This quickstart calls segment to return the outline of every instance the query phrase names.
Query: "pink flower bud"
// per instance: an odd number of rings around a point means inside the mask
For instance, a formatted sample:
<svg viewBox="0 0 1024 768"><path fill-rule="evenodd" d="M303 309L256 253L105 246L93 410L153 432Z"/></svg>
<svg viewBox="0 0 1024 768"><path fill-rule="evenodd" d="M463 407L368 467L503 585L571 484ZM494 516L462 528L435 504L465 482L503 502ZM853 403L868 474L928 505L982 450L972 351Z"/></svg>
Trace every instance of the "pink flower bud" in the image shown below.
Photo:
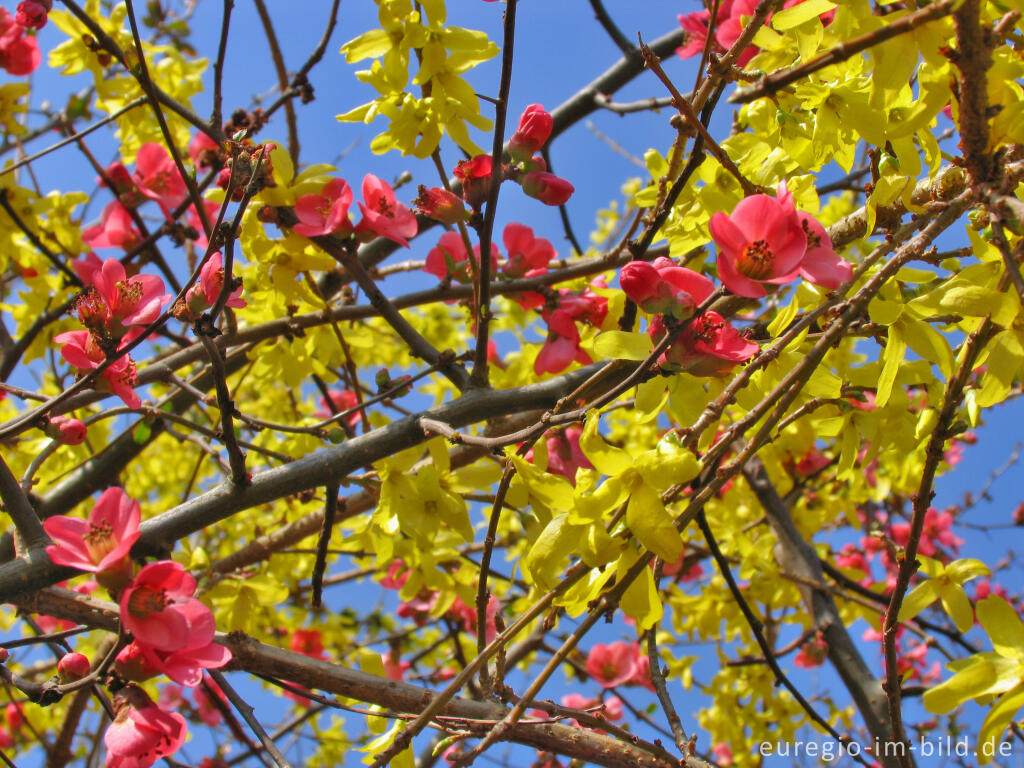
<svg viewBox="0 0 1024 768"><path fill-rule="evenodd" d="M463 198L475 211L479 211L488 195L493 166L491 155L479 155L471 159L460 161L454 169L454 174L463 185Z"/></svg>
<svg viewBox="0 0 1024 768"><path fill-rule="evenodd" d="M12 731L20 729L24 722L24 716L20 705L15 702L11 702L6 705L5 712L5 718L8 725Z"/></svg>
<svg viewBox="0 0 1024 768"><path fill-rule="evenodd" d="M428 188L420 184L418 191L418 196L413 200L417 213L447 224L454 224L458 222L467 220L469 216L460 197L449 191L441 188Z"/></svg>
<svg viewBox="0 0 1024 768"><path fill-rule="evenodd" d="M520 119L518 129L511 137L509 141L509 152L513 159L520 161L529 160L534 153L540 150L551 134L553 123L551 115L539 104L532 104L525 109Z"/></svg>
<svg viewBox="0 0 1024 768"><path fill-rule="evenodd" d="M24 27L36 29L42 28L47 23L47 14L52 8L52 0L24 0L18 5L15 20L16 23Z"/></svg>
<svg viewBox="0 0 1024 768"><path fill-rule="evenodd" d="M661 280L657 270L647 262L639 261L633 261L623 266L620 273L620 284L627 297L639 306L650 312L645 305L650 300L657 297L659 284Z"/></svg>
<svg viewBox="0 0 1024 768"><path fill-rule="evenodd" d="M90 674L91 670L91 666L89 660L85 655L76 652L72 652L64 655L58 662L57 669L61 682L65 684L79 680Z"/></svg>
<svg viewBox="0 0 1024 768"><path fill-rule="evenodd" d="M61 415L50 419L45 431L53 439L65 445L79 445L86 439L87 429L82 421L66 416Z"/></svg>
<svg viewBox="0 0 1024 768"><path fill-rule="evenodd" d="M554 206L562 205L570 198L574 191L574 187L566 180L547 172L531 172L526 174L522 181L522 186L524 193L546 204Z"/></svg>

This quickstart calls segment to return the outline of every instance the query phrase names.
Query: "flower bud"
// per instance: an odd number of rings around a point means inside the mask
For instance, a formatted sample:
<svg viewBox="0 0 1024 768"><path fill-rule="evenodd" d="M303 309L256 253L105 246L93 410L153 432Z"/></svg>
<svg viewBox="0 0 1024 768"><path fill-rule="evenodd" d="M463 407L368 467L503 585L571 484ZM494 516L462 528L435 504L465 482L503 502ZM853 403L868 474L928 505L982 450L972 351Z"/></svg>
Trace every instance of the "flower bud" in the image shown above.
<svg viewBox="0 0 1024 768"><path fill-rule="evenodd" d="M9 728L13 731L20 729L24 722L24 716L20 705L15 702L11 702L6 705L5 712L5 718Z"/></svg>
<svg viewBox="0 0 1024 768"><path fill-rule="evenodd" d="M470 204L474 211L479 211L487 198L493 167L491 155L479 155L471 159L460 161L455 168L454 173L463 185L463 199Z"/></svg>
<svg viewBox="0 0 1024 768"><path fill-rule="evenodd" d="M50 419L45 430L48 436L64 445L79 445L86 439L87 429L82 421L66 416L61 415Z"/></svg>
<svg viewBox="0 0 1024 768"><path fill-rule="evenodd" d="M512 135L509 141L509 153L514 160L521 161L526 161L543 146L550 136L553 126L552 116L539 104L528 105L522 114L517 131Z"/></svg>
<svg viewBox="0 0 1024 768"><path fill-rule="evenodd" d="M470 215L465 209L462 199L450 191L440 188L430 188L420 185L418 189L418 196L412 201L418 213L446 224L454 224L468 219Z"/></svg>
<svg viewBox="0 0 1024 768"><path fill-rule="evenodd" d="M567 181L551 173L538 171L527 173L522 180L522 186L524 193L548 205L556 206L565 204L574 192L574 187Z"/></svg>
<svg viewBox="0 0 1024 768"><path fill-rule="evenodd" d="M9 658L9 651L5 648L0 648L0 664L6 663Z"/></svg>
<svg viewBox="0 0 1024 768"><path fill-rule="evenodd" d="M59 677L61 682L65 684L79 680L90 674L91 670L91 666L89 660L85 655L75 652L66 653L58 662L57 667Z"/></svg>

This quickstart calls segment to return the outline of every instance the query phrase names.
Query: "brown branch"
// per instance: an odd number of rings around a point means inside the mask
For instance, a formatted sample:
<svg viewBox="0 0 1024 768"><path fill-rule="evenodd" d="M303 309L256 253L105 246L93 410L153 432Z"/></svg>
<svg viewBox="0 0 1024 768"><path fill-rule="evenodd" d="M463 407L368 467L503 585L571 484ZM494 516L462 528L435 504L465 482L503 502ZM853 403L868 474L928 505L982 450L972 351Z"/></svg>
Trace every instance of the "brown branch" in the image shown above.
<svg viewBox="0 0 1024 768"><path fill-rule="evenodd" d="M992 181L996 172L994 158L988 149L989 137L988 116L987 73L992 64L990 42L981 24L981 13L984 4L979 0L964 0L954 13L957 47L953 60L960 72L959 81L959 124L961 138L960 145L965 166L976 184Z"/></svg>

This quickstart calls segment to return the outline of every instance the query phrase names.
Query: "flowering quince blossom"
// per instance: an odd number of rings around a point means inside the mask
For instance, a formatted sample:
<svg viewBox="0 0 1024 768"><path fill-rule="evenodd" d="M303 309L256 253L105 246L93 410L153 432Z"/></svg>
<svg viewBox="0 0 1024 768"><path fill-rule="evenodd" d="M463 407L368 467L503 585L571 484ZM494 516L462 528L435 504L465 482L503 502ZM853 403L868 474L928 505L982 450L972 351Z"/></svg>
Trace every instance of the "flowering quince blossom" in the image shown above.
<svg viewBox="0 0 1024 768"><path fill-rule="evenodd" d="M412 211L401 203L397 202L393 189L386 182L371 174L364 176L362 187L363 202L358 203L363 218L355 229L356 235L365 234L384 237L405 247L409 247L407 238L414 236L418 230L418 224Z"/></svg>
<svg viewBox="0 0 1024 768"><path fill-rule="evenodd" d="M49 419L45 431L48 436L65 445L79 445L86 439L87 429L84 423L77 419L62 415Z"/></svg>
<svg viewBox="0 0 1024 768"><path fill-rule="evenodd" d="M725 768L732 765L735 761L731 748L726 743L716 743L712 749L712 754L716 764Z"/></svg>
<svg viewBox="0 0 1024 768"><path fill-rule="evenodd" d="M144 202L146 198L137 187L135 180L122 162L115 162L108 166L105 172L105 179L99 179L108 184L120 203L127 209L134 209Z"/></svg>
<svg viewBox="0 0 1024 768"><path fill-rule="evenodd" d="M101 379L94 384L97 390L110 392L121 398L124 403L133 409L141 406L141 399L133 388L137 382L137 371L134 363L129 355L122 355L101 373ZM89 331L70 331L55 336L53 341L62 346L61 353L66 361L80 370L90 370L96 368L105 361L106 355L97 344L94 335Z"/></svg>
<svg viewBox="0 0 1024 768"><path fill-rule="evenodd" d="M445 224L452 225L458 222L467 220L470 216L469 212L465 209L462 198L454 193L442 188L429 188L419 184L417 197L413 201L417 213Z"/></svg>
<svg viewBox="0 0 1024 768"><path fill-rule="evenodd" d="M633 261L623 266L620 272L620 284L626 295L648 314L670 314L681 321L692 316L696 307L712 294L714 287L710 279L692 270L680 267L668 258L659 257L652 263Z"/></svg>
<svg viewBox="0 0 1024 768"><path fill-rule="evenodd" d="M190 158L197 169L209 169L214 167L218 160L220 151L218 143L202 131L197 131L190 141L187 150Z"/></svg>
<svg viewBox="0 0 1024 768"><path fill-rule="evenodd" d="M117 259L111 258L104 261L101 268L92 273L92 286L106 306L107 314L106 318L97 318L92 315L80 318L86 326L96 330L94 323L98 319L104 321L104 330L115 338L123 338L129 342L143 333L143 327L127 329L128 326L146 326L155 321L160 315L163 308L173 297L164 293L164 283L159 276L140 274L128 277L124 267ZM87 312L90 305L88 297L83 308Z"/></svg>
<svg viewBox="0 0 1024 768"><path fill-rule="evenodd" d="M204 669L218 668L225 665L233 656L227 648L213 642L215 634L215 620L211 611L201 601L195 600L184 604L180 610L187 618L189 625L189 633L181 647L169 652L158 650L136 640L120 652L117 660L121 661L122 654L129 658L133 653L141 657L141 668L154 671L150 675L139 678L128 678L140 681L157 673L165 674L175 682L187 687L196 687L202 682Z"/></svg>
<svg viewBox="0 0 1024 768"><path fill-rule="evenodd" d="M639 654L638 647L634 644L621 641L617 641L610 644L598 644L593 647L587 657L586 668L589 674L604 688L610 688L629 683L637 674L639 663Z"/></svg>
<svg viewBox="0 0 1024 768"><path fill-rule="evenodd" d="M785 181L778 185L777 196L779 201L788 207L799 220L807 238L807 249L800 263L800 276L814 284L822 286L830 290L834 290L844 283L852 279L852 266L835 252L830 238L825 229L817 219L804 211L797 210L792 195L789 191Z"/></svg>
<svg viewBox="0 0 1024 768"><path fill-rule="evenodd" d="M550 206L560 206L567 202L575 190L573 185L566 180L546 171L531 171L522 178L522 187L525 194Z"/></svg>
<svg viewBox="0 0 1024 768"><path fill-rule="evenodd" d="M43 524L45 531L55 543L46 547L47 554L55 564L90 572L101 573L116 569L128 563L128 556L131 548L140 536L139 525L141 516L139 503L127 495L120 487L110 487L102 493L85 521L67 516L56 516L46 519Z"/></svg>
<svg viewBox="0 0 1024 768"><path fill-rule="evenodd" d="M742 199L731 215L719 212L712 216L709 223L711 234L718 248L717 264L719 276L727 288L737 295L759 299L767 294L764 283L783 284L792 281L798 276L801 262L807 249L807 237L799 220L790 206L776 198L762 194L755 194Z"/></svg>
<svg viewBox="0 0 1024 768"><path fill-rule="evenodd" d="M30 74L38 67L41 61L41 56L36 38L25 34L26 25L10 15L6 8L0 7L0 67L4 68L10 75L21 76ZM23 16L19 9L18 16L30 21L28 13Z"/></svg>
<svg viewBox="0 0 1024 768"><path fill-rule="evenodd" d="M115 200L108 204L102 212L100 224L85 229L82 233L82 240L92 248L121 248L126 251L131 249L141 241L141 235L135 227L128 211L121 202Z"/></svg>
<svg viewBox="0 0 1024 768"><path fill-rule="evenodd" d="M939 552L939 546L947 547L955 553L964 542L954 534L951 528L954 521L953 516L950 512L939 512L935 507L929 507L926 511L919 546L919 554L929 557L935 557ZM906 547L909 542L910 534L910 522L896 522L891 525L890 534L895 542L902 547Z"/></svg>
<svg viewBox="0 0 1024 768"><path fill-rule="evenodd" d="M547 141L552 131L553 123L551 115L545 111L541 104L530 104L522 113L517 130L509 139L508 148L509 154L514 160L521 161L529 160Z"/></svg>
<svg viewBox="0 0 1024 768"><path fill-rule="evenodd" d="M454 170L454 174L462 185L462 197L476 211L480 210L488 195L493 166L492 157L488 155L479 155L467 160L459 161Z"/></svg>
<svg viewBox="0 0 1024 768"><path fill-rule="evenodd" d="M170 219L172 209L176 208L188 198L188 189L173 160L165 148L159 144L152 142L142 144L137 153L133 178L141 194L157 202L166 216Z"/></svg>
<svg viewBox="0 0 1024 768"><path fill-rule="evenodd" d="M122 593L120 601L122 623L140 643L161 651L176 651L185 647L192 632L203 628L210 610L194 597L196 581L181 564L171 561L158 561L144 566L132 582Z"/></svg>
<svg viewBox="0 0 1024 768"><path fill-rule="evenodd" d="M548 373L556 374L562 372L574 361L584 364L592 362L590 355L580 348L580 335L573 317L567 310L558 309L544 315L548 325L548 335L542 348L535 361L534 370L537 375Z"/></svg>
<svg viewBox="0 0 1024 768"><path fill-rule="evenodd" d="M828 645L820 632L803 644L798 652L794 657L794 666L807 669L817 667L821 665L827 657L828 651Z"/></svg>
<svg viewBox="0 0 1024 768"><path fill-rule="evenodd" d="M593 469L593 466L580 447L579 441L583 428L573 425L562 430L547 434L545 440L548 456L548 472L566 477L574 486L577 468ZM529 449L524 458L528 461L533 461L534 457L533 449Z"/></svg>
<svg viewBox="0 0 1024 768"><path fill-rule="evenodd" d="M181 747L187 735L187 724L183 716L175 712L166 712L153 703L142 689L134 685L128 685L119 692L115 698L116 716L104 735L104 742L107 748L106 768L147 768L159 759L171 755Z"/></svg>
<svg viewBox="0 0 1024 768"><path fill-rule="evenodd" d="M52 8L52 4L53 0L23 0L19 4L17 8L15 20L17 24L27 28L40 29L46 25L48 13Z"/></svg>
<svg viewBox="0 0 1024 768"><path fill-rule="evenodd" d="M737 364L750 359L759 349L758 345L745 339L716 312L708 311L693 319L674 339L671 345L661 358L662 365L671 370L685 371L695 376L716 376L725 375ZM661 316L655 316L647 330L656 344L667 330Z"/></svg>
<svg viewBox="0 0 1024 768"><path fill-rule="evenodd" d="M514 278L522 277L535 270L544 270L557 254L551 242L544 238L535 237L532 228L518 223L509 223L503 231L503 242L509 255L502 268L503 275Z"/></svg>
<svg viewBox="0 0 1024 768"><path fill-rule="evenodd" d="M223 286L224 272L221 253L216 251L202 266L198 283L189 288L184 298L174 305L171 313L178 319L187 322L198 320L203 312L215 305ZM229 293L225 306L240 309L248 304L241 297L242 289L240 285Z"/></svg>
<svg viewBox="0 0 1024 768"><path fill-rule="evenodd" d="M411 662L401 660L398 655L394 650L390 650L386 653L381 655L381 658L387 679L402 681L404 678L404 674L411 666Z"/></svg>
<svg viewBox="0 0 1024 768"><path fill-rule="evenodd" d="M355 392L348 390L329 389L328 394L334 408L333 412L325 398L320 398L320 407L313 415L321 420L330 418L334 415L354 408L359 404ZM360 411L354 411L343 419L351 429L355 429L361 421Z"/></svg>
<svg viewBox="0 0 1024 768"><path fill-rule="evenodd" d="M450 279L463 284L471 282L471 277L466 249L460 233L454 231L450 231L443 234L439 239L437 246L428 253L423 270L442 279ZM496 271L501 252L492 241L491 246L491 266L492 274ZM473 259L479 266L481 253L479 242L473 247Z"/></svg>
<svg viewBox="0 0 1024 768"><path fill-rule="evenodd" d="M293 231L302 236L311 237L335 234L342 237L349 235L353 230L353 226L348 216L348 211L353 199L352 190L344 179L331 179L324 186L320 194L304 194L295 201L294 210L299 222L292 227Z"/></svg>
<svg viewBox="0 0 1024 768"><path fill-rule="evenodd" d="M296 629L292 633L289 643L290 649L295 652L310 657L322 660L326 659L321 632L317 630Z"/></svg>
<svg viewBox="0 0 1024 768"><path fill-rule="evenodd" d="M75 652L68 652L58 661L57 668L59 677L62 683L69 683L83 678L90 674L91 670L91 665L88 658L83 654Z"/></svg>

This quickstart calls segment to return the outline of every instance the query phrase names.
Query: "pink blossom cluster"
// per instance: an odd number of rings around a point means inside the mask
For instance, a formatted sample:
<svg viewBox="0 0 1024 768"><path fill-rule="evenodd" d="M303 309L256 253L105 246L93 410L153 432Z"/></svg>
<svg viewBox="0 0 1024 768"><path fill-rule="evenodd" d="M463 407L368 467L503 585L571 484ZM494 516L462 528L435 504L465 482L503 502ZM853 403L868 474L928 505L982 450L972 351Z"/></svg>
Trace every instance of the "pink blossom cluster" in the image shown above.
<svg viewBox="0 0 1024 768"><path fill-rule="evenodd" d="M588 288L578 291L560 289L551 296L542 312L542 317L548 325L548 336L535 361L534 370L537 375L548 373L556 374L565 370L573 361L588 365L592 360L589 354L581 348L581 337L577 323L598 327L602 325L608 313L608 299L596 293L593 289L606 287L600 279L595 279Z"/></svg>
<svg viewBox="0 0 1024 768"><path fill-rule="evenodd" d="M199 319L203 313L215 305L223 288L225 273L220 252L212 253L201 268L198 282L188 289L184 297L175 304L171 311L174 317L185 322L193 322ZM242 308L248 304L241 298L242 288L239 284L230 291L225 303L225 307Z"/></svg>
<svg viewBox="0 0 1024 768"><path fill-rule="evenodd" d="M181 564L168 560L149 563L134 574L129 552L140 535L140 505L120 488L112 487L102 493L86 520L58 515L44 521L44 529L54 542L45 549L55 564L97 574L95 579L108 589L119 604L122 624L133 640L118 653L113 667L121 681L140 682L162 674L183 686L196 687L203 681L204 670L223 666L232 658L229 650L214 642L215 620L212 611L195 597L196 581ZM108 768L145 767L179 749L187 730L183 716L160 709L135 685L126 685L117 692L116 717L105 735ZM69 673L75 660L68 660Z"/></svg>
<svg viewBox="0 0 1024 768"><path fill-rule="evenodd" d="M611 688L623 685L638 685L654 691L650 676L650 661L647 655L641 652L639 645L635 642L616 641L609 644L596 644L589 653L586 660L586 668L591 677L604 688Z"/></svg>
<svg viewBox="0 0 1024 768"><path fill-rule="evenodd" d="M128 275L123 265L115 258L101 262L93 253L72 264L86 288L74 301L74 311L87 330L69 331L55 336L53 340L62 346L61 353L67 362L83 372L97 368L130 342L142 335L146 327L157 319L172 296L164 293L163 281L155 275ZM95 388L118 395L129 407L138 408L142 403L133 388L137 380L136 367L129 355L121 354L103 372Z"/></svg>
<svg viewBox="0 0 1024 768"><path fill-rule="evenodd" d="M737 41L748 19L753 16L759 0L721 0L718 8L714 33L710 43L710 52L720 55L726 52ZM709 9L680 15L678 19L686 34L684 45L677 49L676 53L682 58L701 56L708 43L711 15ZM737 65L743 67L760 51L756 46L751 45L743 50L737 60ZM820 15L822 22L826 25L830 24L834 16L834 9ZM798 5L805 0L786 0L783 7L788 8Z"/></svg>
<svg viewBox="0 0 1024 768"><path fill-rule="evenodd" d="M358 204L363 219L354 226L349 217L349 209L353 200L353 191L343 179L332 179L325 184L320 193L302 195L295 201L294 212L298 221L292 228L294 232L306 237L328 236L347 237L352 236L364 241L380 236L391 240L404 247L409 247L408 240L418 232L418 226L415 216L408 207L397 201L394 191L388 183L371 174L367 174L363 179L362 188L363 201Z"/></svg>
<svg viewBox="0 0 1024 768"><path fill-rule="evenodd" d="M527 106L521 116L518 127L509 140L508 151L511 162L503 165L497 170L501 181L510 180L520 185L525 194L548 205L559 206L568 201L575 189L571 183L547 171L547 164L541 156L536 154L548 140L553 129L553 118L539 103ZM446 189L420 187L415 203L420 214L450 225L471 218L462 202L467 202L474 212L480 212L489 195L491 180L495 173L492 155L478 155L455 165L454 174L463 188L461 197Z"/></svg>
<svg viewBox="0 0 1024 768"><path fill-rule="evenodd" d="M41 54L35 36L26 32L41 28L46 24L48 11L52 8L52 0L24 0L18 6L14 17L4 8L0 7L0 66L11 76L23 76L32 73L41 63Z"/></svg>

